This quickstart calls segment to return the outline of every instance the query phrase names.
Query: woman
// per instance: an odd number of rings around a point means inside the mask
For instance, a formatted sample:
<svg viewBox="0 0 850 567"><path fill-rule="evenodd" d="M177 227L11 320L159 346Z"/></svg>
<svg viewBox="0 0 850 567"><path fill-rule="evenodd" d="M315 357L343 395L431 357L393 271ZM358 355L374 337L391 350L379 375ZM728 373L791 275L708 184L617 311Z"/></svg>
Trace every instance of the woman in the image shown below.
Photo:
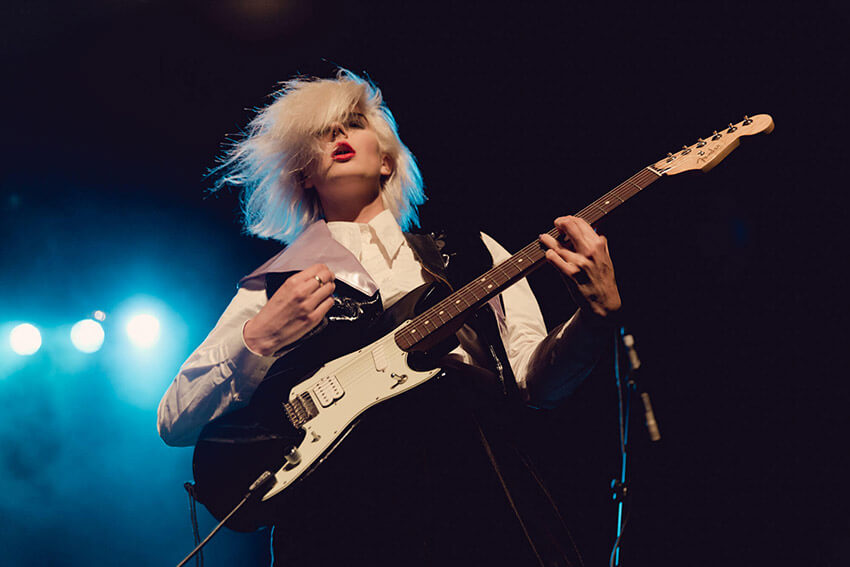
<svg viewBox="0 0 850 567"><path fill-rule="evenodd" d="M330 350L346 351L343 338L360 335L382 311L422 284L439 280L456 288L510 255L495 240L481 233L415 234L404 232L418 225L417 206L424 202L421 176L413 156L398 136L396 124L377 87L342 69L334 80L295 79L285 83L271 104L256 115L245 138L232 148L221 166L220 184L241 185L245 227L250 233L289 245L280 253L241 281L240 289L209 336L186 361L159 406L159 434L171 445L193 445L205 425L250 403L272 368L279 368L310 357L321 364ZM455 375L472 377L479 386L468 391L448 379L438 392L409 397L359 427L363 439L378 437L381 457L378 467L357 455L357 441L347 442L319 470L331 479L333 497L325 490L313 517L288 523L286 537L275 532L276 555L297 564L379 564L393 562L447 565L492 559L537 562L542 550L498 469L483 422L501 412L481 408L480 399L500 398L550 408L570 393L591 370L601 351L611 316L621 307L606 241L580 218L560 217L554 223L573 242L570 250L548 235L541 236L549 262L565 275L579 311L548 335L538 305L525 279L492 300L457 334L459 345L440 363ZM315 536L316 530L333 534L326 546ZM447 453L446 438L454 443ZM449 453L454 464L444 465Z"/></svg>

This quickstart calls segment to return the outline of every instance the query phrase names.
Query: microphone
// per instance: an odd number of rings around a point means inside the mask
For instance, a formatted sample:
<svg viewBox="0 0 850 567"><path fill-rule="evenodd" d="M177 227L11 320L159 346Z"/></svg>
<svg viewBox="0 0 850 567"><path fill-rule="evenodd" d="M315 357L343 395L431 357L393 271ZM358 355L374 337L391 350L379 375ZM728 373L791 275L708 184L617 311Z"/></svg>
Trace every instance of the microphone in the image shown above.
<svg viewBox="0 0 850 567"><path fill-rule="evenodd" d="M660 431L657 424L653 410L649 394L646 392L641 392L640 397L644 407L645 419L645 423L650 436L651 441L656 442L661 439ZM632 371L638 370L641 366L641 362L634 347L635 343L634 337L630 334L623 334L622 339L628 353L629 360Z"/></svg>
<svg viewBox="0 0 850 567"><path fill-rule="evenodd" d="M641 362L634 347L635 342L634 338L631 334L627 334L623 336L623 342L627 350L632 370L636 370L640 368Z"/></svg>
<svg viewBox="0 0 850 567"><path fill-rule="evenodd" d="M660 440L661 438L660 432L655 418L651 403L649 394L646 391L641 394L641 399L643 403L645 412L645 421L650 437L651 441L656 442Z"/></svg>

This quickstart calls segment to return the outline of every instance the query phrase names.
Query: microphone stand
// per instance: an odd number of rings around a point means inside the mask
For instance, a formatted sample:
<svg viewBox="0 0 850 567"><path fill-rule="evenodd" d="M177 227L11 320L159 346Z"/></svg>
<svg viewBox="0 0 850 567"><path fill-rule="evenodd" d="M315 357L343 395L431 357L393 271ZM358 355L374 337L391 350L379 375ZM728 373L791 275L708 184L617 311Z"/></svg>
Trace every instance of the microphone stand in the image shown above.
<svg viewBox="0 0 850 567"><path fill-rule="evenodd" d="M620 563L620 544L623 531L625 527L624 508L625 499L628 494L627 477L627 450L629 435L630 409L632 394L638 391L635 374L641 364L634 347L634 337L625 333L625 327L620 327L618 334L615 338L614 353L614 371L618 397L621 466L619 479L612 479L611 484L614 500L618 507L616 537L609 560L609 567L618 567ZM660 441L660 433L654 416L648 392L641 392L640 397L644 407L646 422L650 437L653 442ZM620 348L621 344L625 346L628 352L628 370L625 375L621 377L620 359ZM624 385L627 391L624 396Z"/></svg>

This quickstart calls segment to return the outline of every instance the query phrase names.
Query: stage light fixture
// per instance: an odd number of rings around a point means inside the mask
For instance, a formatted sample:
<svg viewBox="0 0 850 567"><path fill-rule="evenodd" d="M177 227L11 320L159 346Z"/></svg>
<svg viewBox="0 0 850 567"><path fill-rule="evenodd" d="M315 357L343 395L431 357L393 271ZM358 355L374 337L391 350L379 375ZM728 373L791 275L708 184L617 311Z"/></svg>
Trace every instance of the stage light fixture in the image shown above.
<svg viewBox="0 0 850 567"><path fill-rule="evenodd" d="M150 314L143 313L132 316L127 324L126 329L129 338L134 345L140 348L148 348L153 346L158 342L160 330L160 322L156 317Z"/></svg>
<svg viewBox="0 0 850 567"><path fill-rule="evenodd" d="M25 356L35 354L40 348L42 344L41 332L33 325L28 323L24 323L18 325L12 329L9 336L9 340L11 347L15 353Z"/></svg>
<svg viewBox="0 0 850 567"><path fill-rule="evenodd" d="M85 319L78 322L71 328L70 335L73 345L80 351L86 353L92 353L98 351L101 347L104 341L105 334L102 326L96 321L92 319Z"/></svg>

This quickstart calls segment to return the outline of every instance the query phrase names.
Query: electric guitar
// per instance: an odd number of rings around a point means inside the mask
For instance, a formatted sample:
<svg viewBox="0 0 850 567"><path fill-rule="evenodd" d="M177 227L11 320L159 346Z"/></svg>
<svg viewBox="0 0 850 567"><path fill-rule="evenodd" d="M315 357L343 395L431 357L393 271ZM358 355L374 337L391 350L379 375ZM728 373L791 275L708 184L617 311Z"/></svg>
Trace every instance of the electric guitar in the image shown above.
<svg viewBox="0 0 850 567"><path fill-rule="evenodd" d="M245 496L248 487L266 470L275 478L260 490L260 495L227 522L227 526L238 531L251 531L273 522L276 502L325 460L367 410L421 385L442 371L438 368L424 368L414 362L415 354L429 351L453 336L467 318L507 287L525 277L544 263L545 249L539 241L534 241L458 290L370 344L333 360L295 381L272 406L281 427L273 432L255 431L247 438L239 438L245 429L213 422L205 428L195 449L193 464L197 497L219 521ZM770 115L761 114L744 119L646 167L574 215L593 224L661 177L694 170L709 171L737 147L742 136L771 132L775 126ZM564 241L557 229L551 229L549 234Z"/></svg>

